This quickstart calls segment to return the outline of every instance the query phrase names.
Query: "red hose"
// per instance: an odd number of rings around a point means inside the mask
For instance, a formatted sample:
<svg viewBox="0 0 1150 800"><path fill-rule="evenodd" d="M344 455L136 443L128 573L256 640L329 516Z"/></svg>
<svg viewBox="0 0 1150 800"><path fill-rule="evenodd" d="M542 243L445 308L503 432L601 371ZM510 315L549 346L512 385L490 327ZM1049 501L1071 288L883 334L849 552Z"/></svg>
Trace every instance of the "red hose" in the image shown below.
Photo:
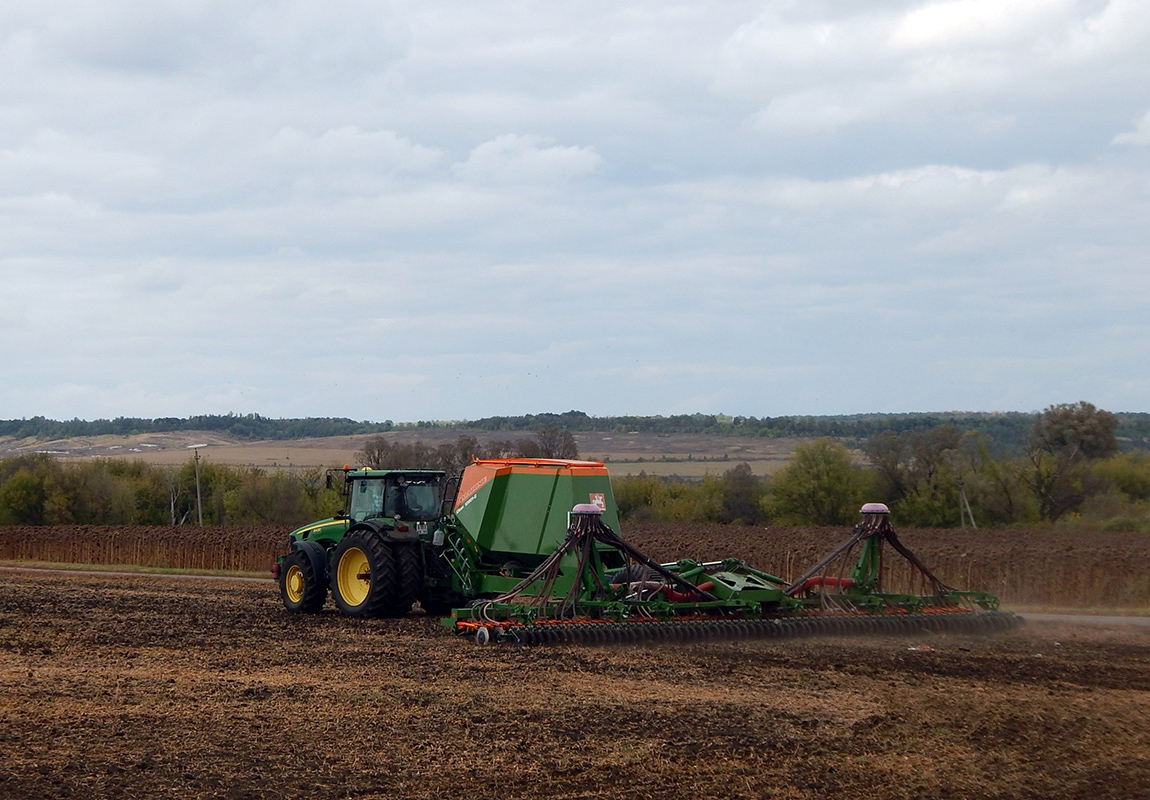
<svg viewBox="0 0 1150 800"><path fill-rule="evenodd" d="M820 586L834 586L840 588L847 588L854 585L855 581L850 578L842 578L826 576L813 576L805 581L798 587L798 591L805 591L813 587Z"/></svg>
<svg viewBox="0 0 1150 800"><path fill-rule="evenodd" d="M662 592L666 599L672 602L687 602L698 599L698 593L689 591L685 592L679 592L670 586L666 584L662 586ZM696 588L702 592L708 592L712 589L714 585L712 581L707 581L697 586Z"/></svg>

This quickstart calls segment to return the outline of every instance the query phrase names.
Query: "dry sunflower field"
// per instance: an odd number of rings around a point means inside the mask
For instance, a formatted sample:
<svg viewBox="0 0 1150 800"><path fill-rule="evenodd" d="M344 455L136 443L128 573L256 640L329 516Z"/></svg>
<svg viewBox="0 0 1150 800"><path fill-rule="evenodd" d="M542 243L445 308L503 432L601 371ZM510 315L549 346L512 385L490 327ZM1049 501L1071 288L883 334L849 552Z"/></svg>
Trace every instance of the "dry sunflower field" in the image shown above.
<svg viewBox="0 0 1150 800"><path fill-rule="evenodd" d="M1150 539L1143 534L1044 528L1000 530L982 529L905 529L898 534L942 580L957 587L993 591L1006 603L1059 607L1150 609ZM277 526L105 526L0 527L0 560L136 566L177 569L217 570L266 574L276 557L286 551L287 531ZM752 527L699 524L633 523L624 526L623 537L657 559L668 561L688 557L701 561L735 557L784 578L796 575L845 538L849 529L830 527Z"/></svg>

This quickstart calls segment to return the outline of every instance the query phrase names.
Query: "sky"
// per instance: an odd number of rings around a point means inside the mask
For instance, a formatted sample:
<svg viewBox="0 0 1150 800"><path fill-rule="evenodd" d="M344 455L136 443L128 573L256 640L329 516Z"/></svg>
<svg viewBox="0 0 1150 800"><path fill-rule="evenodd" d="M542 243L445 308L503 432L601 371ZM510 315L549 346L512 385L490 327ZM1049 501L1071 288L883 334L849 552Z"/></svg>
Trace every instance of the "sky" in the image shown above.
<svg viewBox="0 0 1150 800"><path fill-rule="evenodd" d="M1150 4L1142 0L793 0L788 2L312 0L64 0L3 5L0 18L0 419L158 417L229 413L417 422L579 410L595 416L719 413L757 417L927 411L1028 411L1084 400L1111 411L1150 411Z"/></svg>

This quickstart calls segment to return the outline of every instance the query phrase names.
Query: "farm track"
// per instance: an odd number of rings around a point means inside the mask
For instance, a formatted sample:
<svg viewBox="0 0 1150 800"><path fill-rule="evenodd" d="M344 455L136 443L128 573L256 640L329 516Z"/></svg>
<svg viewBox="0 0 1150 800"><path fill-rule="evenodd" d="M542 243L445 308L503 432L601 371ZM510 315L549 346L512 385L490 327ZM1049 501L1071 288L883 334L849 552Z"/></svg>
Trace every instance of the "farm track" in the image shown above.
<svg viewBox="0 0 1150 800"><path fill-rule="evenodd" d="M1150 630L1035 622L1014 633L990 637L928 636L874 640L830 639L700 644L655 649L475 647L418 612L400 620L361 621L335 615L295 616L283 612L273 585L230 579L199 581L162 575L5 572L0 577L0 796L7 798L71 797L179 798L437 798L459 796L512 798L819 797L1121 798L1150 796Z"/></svg>

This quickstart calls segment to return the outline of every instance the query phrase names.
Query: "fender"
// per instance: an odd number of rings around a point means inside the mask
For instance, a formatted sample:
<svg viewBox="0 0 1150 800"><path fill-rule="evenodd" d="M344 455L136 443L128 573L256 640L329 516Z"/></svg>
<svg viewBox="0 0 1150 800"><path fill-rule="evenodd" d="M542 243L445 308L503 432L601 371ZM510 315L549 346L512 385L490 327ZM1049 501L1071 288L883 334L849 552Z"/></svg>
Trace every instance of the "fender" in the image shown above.
<svg viewBox="0 0 1150 800"><path fill-rule="evenodd" d="M365 520L354 525L345 535L361 531L371 531L382 537L385 541L394 542L409 542L416 541L419 535L413 526L403 523L393 525L379 522L375 520Z"/></svg>
<svg viewBox="0 0 1150 800"><path fill-rule="evenodd" d="M293 548L301 551L306 555L319 582L324 585L328 583L329 577L327 553L323 546L316 541L302 540L294 543Z"/></svg>

